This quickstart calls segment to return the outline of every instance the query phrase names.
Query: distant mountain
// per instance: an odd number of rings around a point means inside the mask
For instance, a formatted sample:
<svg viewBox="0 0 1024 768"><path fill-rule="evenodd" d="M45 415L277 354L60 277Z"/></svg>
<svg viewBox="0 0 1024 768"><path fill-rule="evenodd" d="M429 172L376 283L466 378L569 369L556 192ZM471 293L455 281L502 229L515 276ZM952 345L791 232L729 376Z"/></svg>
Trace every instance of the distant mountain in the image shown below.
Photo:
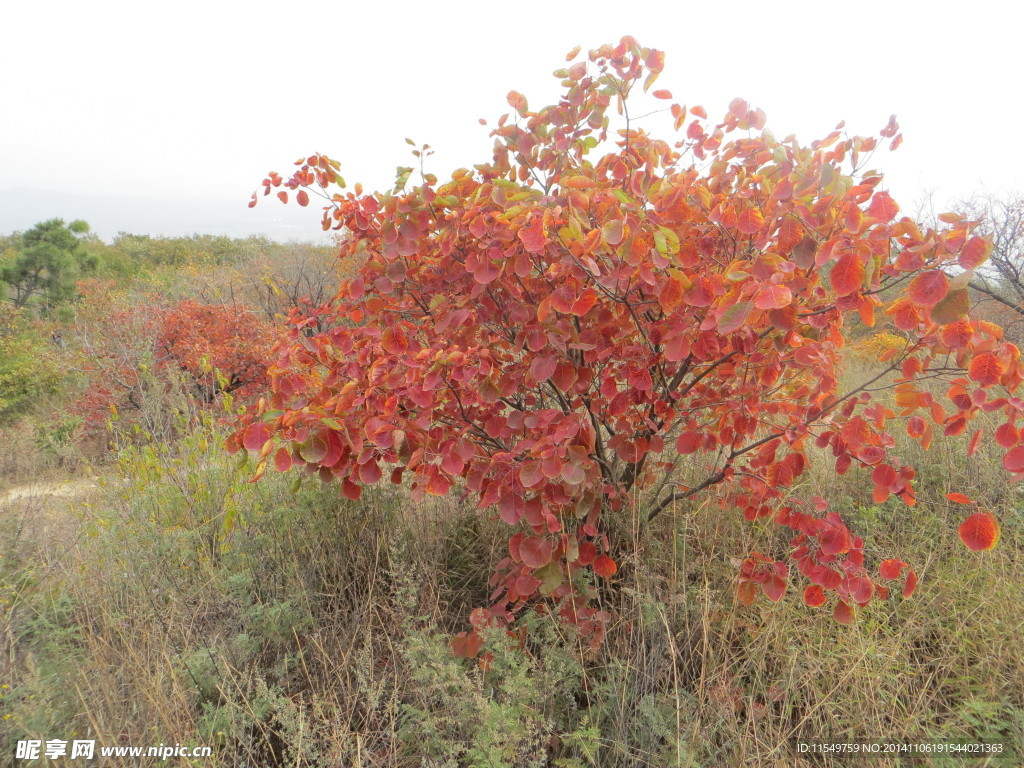
<svg viewBox="0 0 1024 768"><path fill-rule="evenodd" d="M277 241L302 240L319 242L326 239L320 227L319 212L313 205L304 209L292 204L285 206L272 199L262 200L253 210L247 207L247 198L235 201L103 196L58 192L29 188L0 190L0 234L26 230L45 219L58 218L66 220L84 219L99 236L108 242L120 232L158 236L185 236L193 234L219 234L239 238L255 235L262 235Z"/></svg>

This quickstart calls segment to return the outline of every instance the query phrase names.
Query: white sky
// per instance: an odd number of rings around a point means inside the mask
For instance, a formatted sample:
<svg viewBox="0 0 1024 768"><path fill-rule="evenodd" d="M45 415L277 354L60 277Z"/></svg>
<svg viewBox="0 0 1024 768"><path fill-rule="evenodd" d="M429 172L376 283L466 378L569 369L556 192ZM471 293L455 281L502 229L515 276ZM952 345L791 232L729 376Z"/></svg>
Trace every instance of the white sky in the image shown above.
<svg viewBox="0 0 1024 768"><path fill-rule="evenodd" d="M853 133L876 133L895 112L904 134L903 148L875 156L895 197L909 210L929 190L942 202L980 189L1021 191L1022 156L1014 148L1024 120L1024 100L1020 96L1022 12L1006 2L806 2L761 0L757 2L482 2L412 3L186 0L166 3L11 0L0 11L0 86L6 113L0 123L0 193L40 189L61 204L51 212L36 204L0 220L0 231L25 228L48 216L78 217L62 194L113 199L93 227L108 239L118 230L143 232L158 226L167 234L218 230L218 221L281 238L319 238L318 211L266 200L249 212L244 206L268 170L288 172L294 159L318 150L338 159L348 182L362 181L368 189L388 187L396 166L413 164L404 137L436 147L429 169L443 177L454 168L489 160L492 140L477 118L495 119L508 110L504 95L515 87L536 106L555 101L559 85L550 72L564 64L564 54L579 43L585 50L632 33L642 44L666 51L666 69L658 83L686 105L703 104L716 120L737 95L764 109L775 135L794 133L804 143L823 136L842 118ZM139 213L139 204L167 214L155 224Z"/></svg>

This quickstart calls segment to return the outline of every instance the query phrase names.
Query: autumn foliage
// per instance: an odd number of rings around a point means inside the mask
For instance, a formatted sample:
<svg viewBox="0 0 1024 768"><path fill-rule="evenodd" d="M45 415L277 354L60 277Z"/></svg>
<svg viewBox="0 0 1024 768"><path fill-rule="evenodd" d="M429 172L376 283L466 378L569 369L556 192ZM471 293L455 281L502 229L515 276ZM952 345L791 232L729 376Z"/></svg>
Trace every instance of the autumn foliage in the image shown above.
<svg viewBox="0 0 1024 768"><path fill-rule="evenodd" d="M271 462L280 471L298 468L336 482L350 499L380 480L408 484L415 499L459 489L511 527L508 554L496 566L489 603L471 616L474 627L507 622L539 595L596 643L610 615L594 601L598 584L614 577L619 563L604 522L611 514L648 519L702 494L751 521L766 518L792 531L788 553L751 553L739 568L738 599L748 605L761 594L776 602L797 585L809 607L826 606L842 624L897 583L904 597L913 593L918 576L903 560L868 561L863 543L824 498L801 498L793 489L813 459L864 478L878 504L892 497L914 505L914 470L892 453L894 431L904 430L926 448L939 436L963 435L980 412L1002 415L999 439L1013 480L1024 477L1024 447L1015 423L1024 412L1024 401L1012 395L1024 377L1018 348L1004 341L999 326L970 318L966 285L991 248L969 221L946 215L942 231L924 230L905 216L867 163L878 146L902 141L894 119L876 137L846 136L841 128L807 146L765 130L765 113L737 98L717 123L700 107L674 103L668 90L654 90L674 122L675 135L658 139L641 128L629 106L661 75L665 56L626 37L556 71L565 91L558 104L533 110L517 91L507 97L513 111L496 123L494 156L441 182L428 172L409 190L410 168L403 168L391 193L346 192L335 160L313 154L288 178L271 173L263 194L324 201L323 227L343 233L342 258L366 260L333 301L291 319L289 334L276 346L269 370L272 391L228 443L255 456L258 477ZM885 353L883 372L855 387L840 388L845 327L853 316L870 327L880 315L888 315L904 342ZM996 518L980 510L960 530L972 550L990 547L998 533ZM873 390L895 388L896 411L874 401ZM456 643L465 656L480 648L472 632Z"/></svg>
<svg viewBox="0 0 1024 768"><path fill-rule="evenodd" d="M166 303L155 297L140 303L116 300L108 283L93 280L79 285L84 297L78 309L77 335L83 348L82 370L89 384L72 409L84 418L87 429L101 426L112 410L128 415L159 389L183 383L186 397L200 407L212 404L221 393L231 393L242 402L252 400L267 387L266 360L271 345L269 327L245 307L201 304L191 300Z"/></svg>

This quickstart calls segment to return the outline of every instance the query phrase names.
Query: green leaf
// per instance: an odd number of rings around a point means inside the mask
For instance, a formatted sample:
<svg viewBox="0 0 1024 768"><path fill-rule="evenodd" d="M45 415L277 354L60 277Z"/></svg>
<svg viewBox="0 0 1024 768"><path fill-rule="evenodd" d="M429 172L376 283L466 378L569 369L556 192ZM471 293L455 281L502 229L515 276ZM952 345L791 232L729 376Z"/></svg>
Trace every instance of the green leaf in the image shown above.
<svg viewBox="0 0 1024 768"><path fill-rule="evenodd" d="M680 246L678 235L672 230L663 226L659 226L658 231L655 236L655 238L659 234L664 238L667 244L668 250L673 255L679 252Z"/></svg>
<svg viewBox="0 0 1024 768"><path fill-rule="evenodd" d="M548 596L563 583L564 573L560 566L553 562L534 572L533 576L541 581L539 589L540 594L544 596Z"/></svg>

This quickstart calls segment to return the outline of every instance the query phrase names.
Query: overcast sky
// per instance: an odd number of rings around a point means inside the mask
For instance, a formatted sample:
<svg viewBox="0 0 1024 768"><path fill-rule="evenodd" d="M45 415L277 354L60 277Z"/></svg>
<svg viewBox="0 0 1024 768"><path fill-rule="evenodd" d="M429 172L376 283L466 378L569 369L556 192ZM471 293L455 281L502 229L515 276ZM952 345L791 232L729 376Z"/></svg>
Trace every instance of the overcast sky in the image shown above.
<svg viewBox="0 0 1024 768"><path fill-rule="evenodd" d="M929 191L942 203L986 188L997 193L1024 189L1019 141L1024 112L1020 91L1022 10L1002 2L722 2L490 2L406 3L185 1L163 2L6 2L1 10L0 77L5 113L0 129L0 232L26 228L47 217L86 218L105 239L121 231L175 234L196 232L261 233L280 239L319 239L318 211L266 200L250 211L247 198L270 169L286 174L295 158L318 150L340 160L345 178L371 189L389 186L397 165L411 164L406 136L436 147L429 169L443 177L454 168L488 161L493 140L477 121L509 111L504 95L513 87L526 95L532 107L555 101L559 85L550 74L576 44L588 49L628 34L666 52L666 69L658 83L686 105L703 104L716 120L737 95L766 110L769 128L780 137L794 132L803 143L824 136L843 118L853 133L876 133L895 112L905 135L901 149L876 156L891 191L909 209Z"/></svg>

